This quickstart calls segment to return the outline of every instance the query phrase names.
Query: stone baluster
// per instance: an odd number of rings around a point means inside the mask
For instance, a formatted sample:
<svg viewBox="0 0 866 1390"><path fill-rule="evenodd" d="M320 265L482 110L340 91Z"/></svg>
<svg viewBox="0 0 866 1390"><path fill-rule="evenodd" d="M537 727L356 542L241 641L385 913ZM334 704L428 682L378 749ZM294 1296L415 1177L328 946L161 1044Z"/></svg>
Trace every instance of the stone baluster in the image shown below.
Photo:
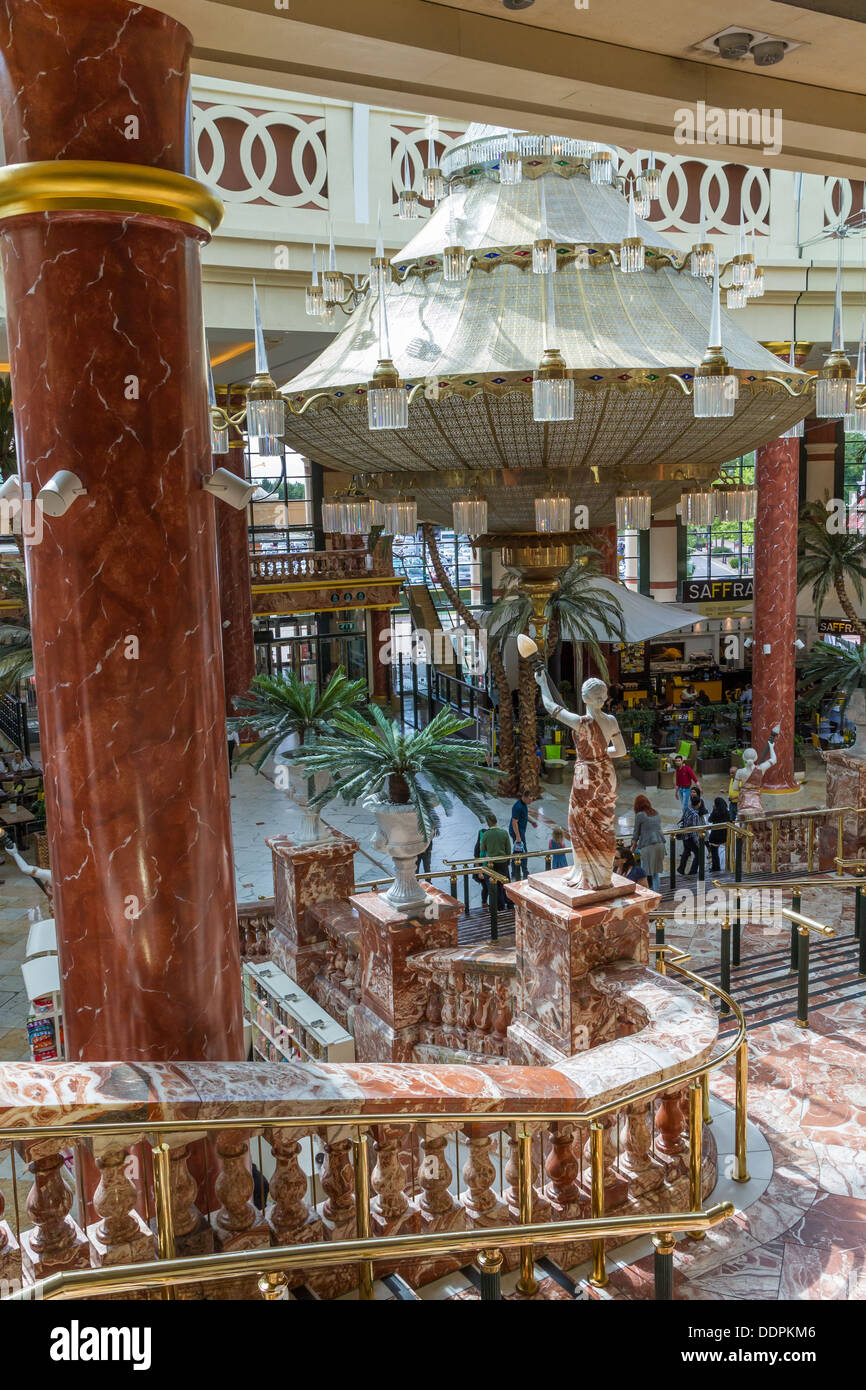
<svg viewBox="0 0 866 1390"><path fill-rule="evenodd" d="M443 995L443 989L445 982L445 977L440 973L432 971L427 980L427 989L425 1007L425 1021L434 1029L442 1023Z"/></svg>
<svg viewBox="0 0 866 1390"><path fill-rule="evenodd" d="M270 1230L263 1213L253 1204L254 1181L249 1166L249 1135L242 1131L222 1131L217 1134L216 1147L221 1164L214 1191L221 1206L212 1219L215 1247L218 1252L264 1248L270 1245ZM258 1297L256 1275L216 1282L208 1293L208 1297L226 1300L251 1299Z"/></svg>
<svg viewBox="0 0 866 1390"><path fill-rule="evenodd" d="M462 1127L468 1141L468 1154L462 1171L466 1189L459 1197L472 1226L491 1227L508 1224L509 1218L508 1209L495 1192L496 1168L491 1158L492 1137L484 1126L470 1123Z"/></svg>
<svg viewBox="0 0 866 1390"><path fill-rule="evenodd" d="M275 1162L275 1171L270 1181L269 1195L270 1199L266 1209L266 1217L274 1245L317 1242L323 1238L322 1218L307 1204L308 1179L301 1166L302 1136L299 1131L280 1127L269 1127L265 1132L265 1137L272 1150ZM290 1282L301 1282L297 1277L293 1278L290 1270Z"/></svg>
<svg viewBox="0 0 866 1390"><path fill-rule="evenodd" d="M0 1279L10 1291L21 1283L21 1251L10 1226L3 1218L5 1206L5 1197L0 1186ZM0 1154L8 1152L10 1164L14 1164L16 1160L15 1152L11 1148L7 1151L0 1148Z"/></svg>
<svg viewBox="0 0 866 1390"><path fill-rule="evenodd" d="M351 951L348 957L344 980L344 989L354 1002L358 1002L360 998L360 955Z"/></svg>
<svg viewBox="0 0 866 1390"><path fill-rule="evenodd" d="M647 1100L628 1107L625 1135L625 1151L621 1158L621 1165L629 1180L629 1192L635 1198L659 1186L664 1178L664 1168L653 1155L651 1126L652 1102Z"/></svg>
<svg viewBox="0 0 866 1390"><path fill-rule="evenodd" d="M512 1221L517 1225L520 1220L520 1210L518 1186L519 1170L517 1137L513 1131L507 1135L508 1153L504 1171L506 1186L505 1197ZM533 1136L531 1151L532 1189L532 1218L534 1222L550 1220L551 1215L551 1205L540 1186L541 1168L541 1146L540 1135L537 1131Z"/></svg>
<svg viewBox="0 0 866 1390"><path fill-rule="evenodd" d="M548 1130L550 1146L545 1165L548 1181L544 1189L551 1206L554 1219L561 1220L576 1219L580 1214L585 1200L578 1183L579 1165L574 1150L574 1127L566 1123L552 1123Z"/></svg>
<svg viewBox="0 0 866 1390"><path fill-rule="evenodd" d="M326 1194L326 1199L321 1208L321 1216L333 1239L347 1238L355 1233L354 1173L351 1154L351 1138L340 1131L340 1137L331 1137L326 1133L324 1140L325 1159L320 1179L321 1186Z"/></svg>
<svg viewBox="0 0 866 1390"><path fill-rule="evenodd" d="M495 1006L492 1025L494 1038L503 1045L506 1039L507 1030L512 1018L512 1010L511 997L507 981L503 981L500 977L494 977Z"/></svg>
<svg viewBox="0 0 866 1390"><path fill-rule="evenodd" d="M214 1247L213 1229L196 1204L197 1182L189 1168L190 1144L183 1142L171 1145L169 1155L169 1187L176 1249L178 1257L193 1256L211 1253ZM195 1286L189 1285L185 1293L179 1288L178 1295L192 1297Z"/></svg>
<svg viewBox="0 0 866 1390"><path fill-rule="evenodd" d="M449 970L443 993L441 1012L441 1023L443 1035L447 1040L449 1034L454 1034L457 1021L458 993L453 973Z"/></svg>
<svg viewBox="0 0 866 1390"><path fill-rule="evenodd" d="M601 1122L603 1130L603 1157L605 1208L607 1213L624 1202L628 1194L628 1184L618 1170L617 1140L620 1118L619 1113L602 1117ZM584 1187L587 1192L591 1192L591 1135L588 1134L584 1151Z"/></svg>
<svg viewBox="0 0 866 1390"><path fill-rule="evenodd" d="M421 1190L419 1206L425 1221L431 1222L435 1219L446 1217L453 1213L457 1204L449 1189L454 1174L447 1160L446 1153L448 1133L429 1125L421 1141L423 1157L418 1170L418 1184ZM448 1229L438 1225L437 1229Z"/></svg>
<svg viewBox="0 0 866 1390"><path fill-rule="evenodd" d="M123 1145L102 1152L96 1158L99 1180L93 1199L94 1209L101 1219L87 1226L87 1235L91 1248L91 1262L97 1267L155 1259L154 1234L135 1208L139 1192L131 1176L139 1172L139 1155Z"/></svg>
<svg viewBox="0 0 866 1390"><path fill-rule="evenodd" d="M30 1146L28 1167L33 1177L33 1184L25 1206L35 1226L21 1233L22 1268L25 1281L34 1282L60 1270L90 1267L88 1239L69 1214L73 1204L73 1192L64 1175L64 1158L55 1140L45 1140Z"/></svg>
<svg viewBox="0 0 866 1390"><path fill-rule="evenodd" d="M373 1233L380 1236L394 1235L399 1232L404 1234L421 1229L417 1210L411 1206L406 1190L406 1171L400 1156L401 1129L390 1126L376 1126L373 1130L373 1142L375 1162L371 1176L371 1187L376 1195L371 1204L371 1222Z"/></svg>
<svg viewBox="0 0 866 1390"><path fill-rule="evenodd" d="M675 1157L684 1152L687 1146L683 1138L684 1114L682 1098L685 1094L680 1090L664 1093L659 1101L656 1113L656 1148L662 1154L668 1157Z"/></svg>

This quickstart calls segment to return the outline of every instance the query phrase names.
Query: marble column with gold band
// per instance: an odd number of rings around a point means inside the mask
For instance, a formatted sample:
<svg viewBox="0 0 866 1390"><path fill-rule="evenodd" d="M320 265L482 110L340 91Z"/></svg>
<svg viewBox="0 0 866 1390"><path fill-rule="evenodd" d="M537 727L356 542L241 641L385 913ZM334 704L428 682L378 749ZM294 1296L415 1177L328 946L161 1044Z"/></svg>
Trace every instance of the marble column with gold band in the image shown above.
<svg viewBox="0 0 866 1390"><path fill-rule="evenodd" d="M220 218L219 200L188 175L189 32L164 13L114 0L0 0L0 111L9 166L0 172L0 229L17 446L22 485L35 496L61 468L77 474L85 490L64 515L43 515L42 537L27 546L35 668L68 1056L74 1059L172 1060L235 1059L242 1055L240 973L229 809L214 513L217 504L200 486L212 467L202 342L200 247Z"/></svg>
<svg viewBox="0 0 866 1390"><path fill-rule="evenodd" d="M763 794L792 792L799 788L793 773L797 570L798 503L799 493L799 439L779 439L757 449L756 459L757 511L755 525L752 741L760 759L768 736L777 721L782 728L775 744L777 762L764 774Z"/></svg>

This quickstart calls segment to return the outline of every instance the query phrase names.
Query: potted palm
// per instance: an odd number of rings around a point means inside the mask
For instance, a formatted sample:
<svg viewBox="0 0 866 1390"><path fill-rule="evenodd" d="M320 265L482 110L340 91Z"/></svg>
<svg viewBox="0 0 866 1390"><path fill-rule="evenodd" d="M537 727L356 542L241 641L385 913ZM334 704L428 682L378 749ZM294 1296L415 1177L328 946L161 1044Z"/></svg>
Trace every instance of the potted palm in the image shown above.
<svg viewBox="0 0 866 1390"><path fill-rule="evenodd" d="M327 779L323 773L317 779L295 764L299 754L314 744L315 740L333 732L335 716L353 709L366 697L367 688L365 680L350 681L340 666L320 692L315 684L304 683L294 672L255 677L248 694L234 701L239 717L228 720L229 730L251 729L260 736L241 755L241 760L250 762L258 773L269 756L276 755L276 786L282 785L302 813L302 825L297 840L303 844L317 843L321 838L320 810L312 804L315 794L323 788ZM277 752L287 739L295 739L296 747Z"/></svg>
<svg viewBox="0 0 866 1390"><path fill-rule="evenodd" d="M310 775L328 774L328 784L316 792L312 802L316 810L338 797L351 804L362 797L364 805L373 810L377 824L373 847L391 854L396 882L382 897L403 913L423 909L429 900L415 877L416 858L427 848L438 825L437 805L450 814L453 800L463 803L481 820L489 813L483 794L492 790L501 774L487 766L484 745L455 737L473 722L443 708L424 729L405 733L373 704L363 713L349 709L333 715L333 731L318 738L316 745L299 749L296 756Z"/></svg>
<svg viewBox="0 0 866 1390"><path fill-rule="evenodd" d="M817 709L828 696L842 696L841 714L855 724L857 733L855 741L849 750L866 757L866 658L866 644L837 646L818 641L812 648L804 670L801 696L809 706Z"/></svg>
<svg viewBox="0 0 866 1390"><path fill-rule="evenodd" d="M798 536L798 591L810 585L815 614L820 619L824 602L832 589L843 612L863 642L866 638L866 623L852 601L849 584L862 610L866 572L866 538L858 531L850 531L840 526L826 501L805 504L801 509Z"/></svg>
<svg viewBox="0 0 866 1390"><path fill-rule="evenodd" d="M659 754L648 744L636 744L631 751L630 771L632 778L640 782L646 787L658 785Z"/></svg>

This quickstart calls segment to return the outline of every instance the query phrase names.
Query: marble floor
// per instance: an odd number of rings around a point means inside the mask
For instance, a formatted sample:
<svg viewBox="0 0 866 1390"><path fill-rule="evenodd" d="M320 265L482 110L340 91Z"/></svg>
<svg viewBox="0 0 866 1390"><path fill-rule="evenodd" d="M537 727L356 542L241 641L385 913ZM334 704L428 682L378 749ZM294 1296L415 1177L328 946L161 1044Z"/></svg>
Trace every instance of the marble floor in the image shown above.
<svg viewBox="0 0 866 1390"><path fill-rule="evenodd" d="M731 1198L737 1214L698 1243L683 1238L676 1249L676 1297L683 1299L866 1299L866 1005L862 996L813 1013L808 1031L797 1029L793 1020L754 1028L750 1033L750 1182L740 1187L731 1181L733 1069L716 1072L712 1087L715 1134L721 1159L719 1185L713 1198ZM273 880L265 837L297 827L297 812L269 778L240 765L231 782L237 893L242 902L273 896ZM0 1058L23 1059L28 1055L25 1026L27 1006L19 970L30 921L44 910L45 898L8 858L0 873ZM359 840L355 877L360 882L389 874L388 863L370 847L373 815L360 807L330 806L325 822ZM623 1249L610 1263L610 1284L592 1297L636 1299L652 1297L652 1260L641 1248ZM478 827L474 818L460 807L444 820L433 846L433 871L449 859L470 857ZM710 970L718 961L718 927L696 925L686 916L668 925L667 940L690 951L694 968ZM546 787L541 801L531 808L539 823L529 834L529 848L546 848L551 826L565 821L569 787ZM751 923L743 932L743 960L784 947L787 925L771 914L769 924ZM809 889L803 897L803 911L826 921L850 923L850 899ZM798 794L773 800L773 809L824 805L823 768L815 759ZM620 782L616 815L623 835L630 828L633 799L643 789L626 777ZM648 791L669 827L678 815L673 791ZM707 778L704 798L726 791L726 778ZM494 800L501 823L507 822L511 798Z"/></svg>

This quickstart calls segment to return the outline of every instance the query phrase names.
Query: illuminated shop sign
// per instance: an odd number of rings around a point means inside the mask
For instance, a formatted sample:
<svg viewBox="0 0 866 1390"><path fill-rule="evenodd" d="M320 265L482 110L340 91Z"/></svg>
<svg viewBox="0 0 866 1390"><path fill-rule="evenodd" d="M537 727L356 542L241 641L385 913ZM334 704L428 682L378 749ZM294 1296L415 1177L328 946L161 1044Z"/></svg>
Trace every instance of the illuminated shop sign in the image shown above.
<svg viewBox="0 0 866 1390"><path fill-rule="evenodd" d="M702 603L711 602L740 602L752 600L754 591L754 579L750 576L718 579L688 579L681 582L680 602Z"/></svg>
<svg viewBox="0 0 866 1390"><path fill-rule="evenodd" d="M845 635L855 635L855 630L851 622L846 619L822 618L818 620L818 632L822 634Z"/></svg>

